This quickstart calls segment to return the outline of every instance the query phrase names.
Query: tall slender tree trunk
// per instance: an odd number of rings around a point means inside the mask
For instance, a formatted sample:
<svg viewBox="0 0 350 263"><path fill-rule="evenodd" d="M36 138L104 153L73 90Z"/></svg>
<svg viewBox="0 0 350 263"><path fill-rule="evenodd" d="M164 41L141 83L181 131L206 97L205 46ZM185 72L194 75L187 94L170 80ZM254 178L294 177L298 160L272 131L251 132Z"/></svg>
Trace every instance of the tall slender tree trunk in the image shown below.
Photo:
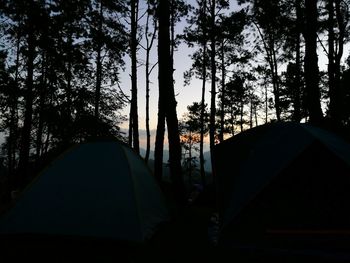
<svg viewBox="0 0 350 263"><path fill-rule="evenodd" d="M336 98L337 88L335 84L335 49L334 45L335 39L334 25L335 27L334 14L334 0L328 0L327 2L328 18L327 25L328 23L328 76L329 96L330 100L329 107L330 117L334 120L338 119L337 116L338 115L337 108L337 103Z"/></svg>
<svg viewBox="0 0 350 263"><path fill-rule="evenodd" d="M156 133L155 148L154 157L155 161L154 166L154 172L156 179L160 182L162 181L163 171L163 151L164 145L165 123L165 117L164 100L163 102L164 95L160 93L163 93L159 87L158 113L157 128Z"/></svg>
<svg viewBox="0 0 350 263"><path fill-rule="evenodd" d="M306 97L309 116L309 119L311 123L317 124L321 122L323 116L321 108L320 98L319 81L318 56L317 58L317 22L318 16L317 5L317 1L313 0L305 0L305 4L306 26L304 33L305 45L305 52L304 67L305 71L306 93Z"/></svg>
<svg viewBox="0 0 350 263"><path fill-rule="evenodd" d="M159 1L158 5L159 25L159 41L158 46L159 68L159 101L164 100L164 108L168 131L169 153L169 158L170 174L175 193L176 198L180 204L184 204L186 199L185 196L185 189L182 172L181 163L181 149L176 108L176 103L173 82L173 70L171 54L170 27L170 5L168 1Z"/></svg>
<svg viewBox="0 0 350 263"><path fill-rule="evenodd" d="M174 72L173 64L174 66L174 58L175 44L176 46L175 39L175 3L173 3L177 0L169 0L170 4L170 41L171 45L170 54L172 61L172 69ZM174 79L173 80L174 82Z"/></svg>
<svg viewBox="0 0 350 263"><path fill-rule="evenodd" d="M297 29L296 36L296 66L295 89L293 92L294 94L293 98L294 110L293 115L293 119L296 123L301 121L301 84L302 86L301 77L301 56L300 52L301 44L302 19L301 12L301 0L296 0L296 24Z"/></svg>
<svg viewBox="0 0 350 263"><path fill-rule="evenodd" d="M220 129L219 140L221 143L224 139L224 130L225 114L224 112L225 108L225 79L226 75L225 66L225 59L224 40L222 40L221 47L221 72L222 76L221 85L221 103L220 122Z"/></svg>
<svg viewBox="0 0 350 263"><path fill-rule="evenodd" d="M33 18L31 13L29 16L29 26L27 42L28 46L27 65L27 74L25 96L25 109L23 126L22 131L22 135L20 149L18 177L17 178L18 180L15 187L23 187L26 183L27 178L29 174L28 167L29 169L29 160L31 141L32 118L33 110L33 83L35 51L35 42Z"/></svg>
<svg viewBox="0 0 350 263"><path fill-rule="evenodd" d="M192 168L193 170L192 163L192 133L190 130L189 145L189 171L188 175L189 179L189 183L192 187Z"/></svg>
<svg viewBox="0 0 350 263"><path fill-rule="evenodd" d="M72 136L71 132L72 116L71 112L72 106L72 69L73 67L71 50L69 48L68 50L67 58L67 62L66 81L67 81L66 92L67 104L66 102L65 112L62 113L65 117L67 124L64 131L63 132L63 143L65 144L69 144L72 140L71 136ZM72 25L70 25L70 27L68 35L68 46L73 49L73 38Z"/></svg>
<svg viewBox="0 0 350 263"><path fill-rule="evenodd" d="M336 54L335 53L334 72L335 85L336 89L335 96L336 104L338 105L336 109L336 122L340 125L343 117L342 111L344 106L345 106L343 102L343 91L341 88L341 59L343 55L344 48L344 44L346 25L344 16L341 10L341 9L340 5L342 1L335 1L335 10L339 33L338 31L338 50Z"/></svg>
<svg viewBox="0 0 350 263"><path fill-rule="evenodd" d="M212 165L214 162L214 156L213 152L215 144L215 127L216 105L216 63L215 59L216 53L216 43L215 16L216 4L216 0L212 0L211 2L210 11L211 15L210 26L210 39L211 43L210 44L211 50L210 54L211 72L211 97L210 118L209 131L210 147L211 159Z"/></svg>
<svg viewBox="0 0 350 263"><path fill-rule="evenodd" d="M275 103L276 115L277 121L281 121L281 116L280 89L278 72L278 68L276 54L275 48L273 43L272 45L272 53L271 51L272 57L272 67L273 81L274 91Z"/></svg>
<svg viewBox="0 0 350 263"><path fill-rule="evenodd" d="M101 92L102 74L102 60L101 56L102 50L102 36L103 16L103 8L102 1L100 1L99 19L98 34L97 45L96 54L97 52L96 61L96 76L95 97L95 114L96 124L97 124L99 120L99 116L100 96ZM98 132L96 129L95 134L96 136Z"/></svg>
<svg viewBox="0 0 350 263"><path fill-rule="evenodd" d="M275 42L272 36L268 36L268 39L265 38L264 35L261 30L260 26L255 22L253 22L256 27L261 38L263 43L266 54L268 64L269 64L270 69L273 88L273 93L275 101L275 108L277 121L280 121L281 108L280 107L280 99L279 84L278 69L276 55L275 46Z"/></svg>
<svg viewBox="0 0 350 263"><path fill-rule="evenodd" d="M131 97L130 120L130 125L132 128L132 145L135 151L138 153L140 152L139 143L139 139L138 116L138 109L137 86L137 44L138 46L137 39L138 15L138 6L139 0L131 0L131 87L132 85L131 92ZM131 139L129 136L129 144ZM130 130L129 133L130 135Z"/></svg>
<svg viewBox="0 0 350 263"><path fill-rule="evenodd" d="M148 162L150 154L150 142L151 138L149 120L150 120L149 111L150 86L150 76L151 72L150 65L150 53L155 37L157 29L156 22L154 24L154 30L150 40L148 35L149 33L149 20L150 16L149 11L147 15L145 34L146 42L146 68L145 73L146 71L146 105L146 148L145 161ZM150 10L150 3L148 0L148 10Z"/></svg>
<svg viewBox="0 0 350 263"><path fill-rule="evenodd" d="M231 109L230 116L231 131L231 135L234 136L235 134L235 128L236 116L233 110L234 109Z"/></svg>
<svg viewBox="0 0 350 263"><path fill-rule="evenodd" d="M243 98L240 103L240 130L242 133L244 129L243 126L243 121L244 109L244 105Z"/></svg>
<svg viewBox="0 0 350 263"><path fill-rule="evenodd" d="M15 81L14 79L15 90L12 95L11 98L10 122L9 133L7 159L8 157L8 163L9 175L11 176L10 181L12 182L14 174L16 163L16 145L18 125L18 107L19 75L20 52L20 33L18 32L17 40L16 45L16 53L15 76Z"/></svg>
<svg viewBox="0 0 350 263"><path fill-rule="evenodd" d="M267 84L265 81L264 85L265 89L265 124L269 123L268 122L268 93Z"/></svg>
<svg viewBox="0 0 350 263"><path fill-rule="evenodd" d="M42 57L42 64L41 81L40 85L39 102L39 108L38 125L36 139L36 161L38 164L41 155L42 153L42 141L44 125L44 119L43 119L45 108L44 110L45 105L46 95L46 56L45 52L43 52Z"/></svg>
<svg viewBox="0 0 350 263"><path fill-rule="evenodd" d="M254 107L253 103L252 94L250 94L250 122L249 120L250 129L253 128L253 115L254 111L253 107Z"/></svg>
<svg viewBox="0 0 350 263"><path fill-rule="evenodd" d="M203 54L202 77L202 90L201 101L200 124L200 172L202 185L205 186L206 184L205 172L204 167L205 160L204 159L204 136L205 130L204 132L205 125L204 120L205 116L205 96L206 86L207 64L207 44L206 23L205 25L207 11L206 8L207 8L207 4L206 0L203 0L202 3L202 11L201 9L202 21L203 40L202 42Z"/></svg>

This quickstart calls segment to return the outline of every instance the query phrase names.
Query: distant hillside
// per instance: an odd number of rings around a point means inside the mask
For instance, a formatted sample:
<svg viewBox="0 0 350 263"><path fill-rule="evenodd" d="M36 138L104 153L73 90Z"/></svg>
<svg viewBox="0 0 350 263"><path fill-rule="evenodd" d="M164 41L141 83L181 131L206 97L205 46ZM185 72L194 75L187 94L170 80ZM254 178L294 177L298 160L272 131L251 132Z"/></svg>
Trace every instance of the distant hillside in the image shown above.
<svg viewBox="0 0 350 263"><path fill-rule="evenodd" d="M169 151L167 150L163 150L163 162L166 163L168 161L169 157ZM146 153L146 149L142 148L140 148L140 155L143 157L145 157ZM150 153L149 159L154 159L154 151L151 150Z"/></svg>
<svg viewBox="0 0 350 263"><path fill-rule="evenodd" d="M208 152L204 152L204 161L205 159L204 167L205 171L210 172L212 171L211 158L209 150Z"/></svg>
<svg viewBox="0 0 350 263"><path fill-rule="evenodd" d="M168 160L169 156L169 151L165 150L164 153L163 174L163 180L167 182L171 182L170 176L170 172L168 164L165 162ZM209 183L212 181L211 172L210 152L206 152L204 153L205 163L205 169L207 177L206 181ZM192 174L192 183L199 183L201 182L199 170L198 166L198 170ZM152 172L154 172L154 152L152 151L150 155L150 158L148 162L148 165ZM185 173L185 181L188 187L192 187L187 183L189 182L189 178L188 178ZM140 149L141 155L142 156L144 156L146 151L144 149Z"/></svg>
<svg viewBox="0 0 350 263"><path fill-rule="evenodd" d="M210 152L208 151L209 152L204 152L204 159L205 161L204 168L206 172L211 172L212 169L210 157ZM164 150L163 153L163 160L165 167L166 165L166 164L169 159L169 152L168 150ZM152 165L152 169L153 171L154 161L154 151L151 151L150 154L150 159L152 159L152 164L149 164L151 168ZM143 158L145 156L146 152L146 150L142 148L140 148L140 154ZM199 162L199 157L198 160Z"/></svg>

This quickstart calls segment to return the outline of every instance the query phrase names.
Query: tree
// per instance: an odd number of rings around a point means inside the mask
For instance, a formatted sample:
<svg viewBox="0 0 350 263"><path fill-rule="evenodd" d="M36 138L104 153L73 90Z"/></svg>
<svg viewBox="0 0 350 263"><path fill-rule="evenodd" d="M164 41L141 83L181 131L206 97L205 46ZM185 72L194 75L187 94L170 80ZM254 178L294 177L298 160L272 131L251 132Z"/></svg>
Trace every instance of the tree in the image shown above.
<svg viewBox="0 0 350 263"><path fill-rule="evenodd" d="M243 124L245 123L244 118L244 107L247 102L248 104L248 92L244 84L243 77L237 75L237 76L233 77L230 81L226 83L225 88L225 93L220 93L220 100L224 105L224 107L221 106L225 114L224 131L232 135L235 135L236 125L240 126L240 131L243 131Z"/></svg>
<svg viewBox="0 0 350 263"><path fill-rule="evenodd" d="M184 150L185 150L183 154L184 156L183 162L187 168L188 175L191 178L192 173L196 167L197 159L193 154L193 149L196 153L199 149L197 145L201 143L201 133L204 129L204 134L208 134L208 126L209 116L207 110L207 105L204 105L204 111L202 108L202 103L195 102L187 107L188 112L184 116L184 118L180 126L181 138L181 142ZM201 176L201 182L204 187L206 183L205 177ZM202 125L202 112L204 112L204 125Z"/></svg>
<svg viewBox="0 0 350 263"><path fill-rule="evenodd" d="M287 66L286 72L284 72L284 76L285 94L286 98L285 107L288 108L290 103L292 106L292 112L289 118L294 121L300 122L301 118L305 116L305 109L302 107L304 99L304 89L302 88L303 80L302 75L300 71L300 67L297 63L289 62Z"/></svg>
<svg viewBox="0 0 350 263"><path fill-rule="evenodd" d="M27 34L26 37L26 45L27 43L26 52L27 55L26 60L26 67L27 75L26 79L25 102L25 111L24 116L22 133L20 147L19 164L19 168L17 178L16 187L23 187L27 179L28 173L28 169L31 141L32 120L34 93L33 95L34 77L34 61L36 57L37 37L37 30L38 24L37 17L40 17L40 4L33 1L28 1L26 6L27 10L25 24Z"/></svg>
<svg viewBox="0 0 350 263"><path fill-rule="evenodd" d="M0 116L3 121L2 125L2 130L6 132L8 128L8 135L6 138L7 169L11 180L13 180L14 173L17 166L17 162L19 139L19 107L20 87L23 79L20 76L21 59L22 35L22 19L18 19L21 14L17 14L18 17L13 18L12 23L12 27L7 27L6 22L2 23L2 27L0 27L3 37L7 35L9 37L9 41L4 42L3 44L9 46L13 45L16 49L13 51L14 61L12 66L6 67L9 54L4 51L0 52L1 77L0 84L1 85L0 92L2 99L1 105L4 107ZM10 6L5 5L0 10L6 18L11 16Z"/></svg>
<svg viewBox="0 0 350 263"><path fill-rule="evenodd" d="M305 21L306 19L305 28L303 32L305 43L305 48L304 69L305 73L306 95L306 100L308 108L308 113L310 118L310 122L315 124L320 123L323 116L320 101L319 78L318 60L317 51L317 17L318 19L317 1L311 0L305 0Z"/></svg>
<svg viewBox="0 0 350 263"><path fill-rule="evenodd" d="M5 51L0 51L0 113L1 111L0 118L2 122L0 126L0 131L5 131L8 126L8 135L6 138L5 148L6 150L6 164L8 172L12 180L13 173L16 166L16 158L15 158L18 153L16 150L17 149L18 139L16 135L18 135L18 98L19 94L18 88L16 84L18 79L17 68L16 66L14 79L12 77L9 70L6 66L6 61L7 55ZM16 61L18 66L18 61Z"/></svg>
<svg viewBox="0 0 350 263"><path fill-rule="evenodd" d="M290 11L290 7L286 1L276 1L278 0L271 1L253 0L251 1L239 1L242 2L251 2L252 6L251 21L255 27L260 37L265 55L265 59L269 67L269 71L272 85L275 105L276 115L277 120L280 121L282 112L280 97L280 78L278 70L279 64L285 60L285 57L281 54L283 45L285 41L286 32L288 25L287 20L287 15Z"/></svg>
<svg viewBox="0 0 350 263"><path fill-rule="evenodd" d="M146 70L145 68L146 80L146 148L145 161L148 162L150 153L150 140L151 134L150 136L149 114L149 108L150 86L150 75L153 70L155 65L154 66L150 68L150 53L153 46L154 41L156 37L157 29L157 22L154 16L153 19L153 32L150 32L149 26L151 15L155 16L154 11L155 11L154 4L153 2L152 4L150 0L146 3L148 4L147 9L146 27L145 31L146 45L146 60L145 64Z"/></svg>
<svg viewBox="0 0 350 263"><path fill-rule="evenodd" d="M302 67L302 37L301 37L303 28L305 23L304 18L302 0L294 0L292 1L286 1L286 5L290 6L287 10L290 12L284 14L286 17L287 26L285 32L285 42L282 50L286 53L287 70L285 73L287 79L286 81L285 90L282 90L282 93L287 94L290 98L292 103L293 111L292 116L285 116L299 123L305 113L302 108L302 98L301 96L304 92L304 87ZM286 106L286 101L281 103ZM288 107L284 109L288 111Z"/></svg>
<svg viewBox="0 0 350 263"><path fill-rule="evenodd" d="M302 77L301 66L301 51L300 53L301 45L301 39L302 27L303 23L301 13L301 0L296 0L295 2L296 18L296 28L295 33L296 37L295 46L295 80L293 88L293 97L294 111L292 119L297 122L301 122L300 121L302 117L301 110L301 95L300 97L302 84L301 77Z"/></svg>
<svg viewBox="0 0 350 263"><path fill-rule="evenodd" d="M186 42L189 46L194 46L192 45L197 44L201 47L191 56L194 61L192 67L189 71L185 72L185 84L189 84L189 82L193 75L195 74L202 79L201 102L200 129L200 145L199 147L200 171L203 187L205 184L204 157L203 153L204 149L205 121L205 103L206 83L208 76L207 72L208 68L208 53L207 49L208 39L208 15L207 8L208 8L206 0L197 1L198 8L194 9L193 16L188 19L189 27L185 28L185 33L184 38Z"/></svg>
<svg viewBox="0 0 350 263"><path fill-rule="evenodd" d="M130 108L129 131L129 145L133 147L138 154L139 152L139 141L138 118L138 114L137 91L137 51L138 41L137 37L138 21L138 10L139 0L131 0L130 3L131 8L130 10L131 22L130 43L131 65L131 103Z"/></svg>
<svg viewBox="0 0 350 263"><path fill-rule="evenodd" d="M210 147L211 159L211 163L214 163L214 154L213 154L215 142L215 127L216 105L216 59L215 61L216 55L216 46L217 42L216 35L216 6L217 8L216 0L212 0L209 2L210 16L209 20L210 26L209 38L210 40L210 56L211 78L211 95L210 114L209 135Z"/></svg>
<svg viewBox="0 0 350 263"><path fill-rule="evenodd" d="M219 53L218 57L221 62L221 77L220 98L225 98L226 77L230 71L226 69L231 65L234 64L237 69L238 64L246 64L248 59L251 56L242 48L243 44L243 37L242 33L245 25L246 25L246 14L242 9L241 11L232 13L228 16L221 15L220 18L218 38L219 49ZM225 100L220 100L221 108L219 109L220 117L220 124L219 141L222 142L224 138L224 134L225 114Z"/></svg>
<svg viewBox="0 0 350 263"><path fill-rule="evenodd" d="M350 54L349 57L347 59L347 64L346 68L342 73L341 83L341 87L344 93L343 92L344 96L343 101L344 101L344 105L347 105L347 107L344 107L343 111L343 115L344 125L349 128L350 126L350 109L348 105L350 105Z"/></svg>
<svg viewBox="0 0 350 263"><path fill-rule="evenodd" d="M91 2L92 8L89 14L89 36L90 40L87 44L89 49L92 51L90 60L95 66L94 71L95 75L94 114L97 124L100 120L101 116L100 115L101 101L101 96L103 85L109 82L113 83L118 81L118 74L120 69L124 64L122 58L127 48L127 41L125 27L117 18L126 12L124 4L119 1L96 0Z"/></svg>
<svg viewBox="0 0 350 263"><path fill-rule="evenodd" d="M189 181L189 185L193 185L193 174L195 173L197 166L197 158L194 154L194 152L199 151L199 149L197 145L199 142L200 138L199 134L197 134L192 131L192 127L188 124L187 125L186 120L182 121L184 122L180 122L180 142L183 150L182 155L183 155L182 160L182 166L185 173L188 177Z"/></svg>
<svg viewBox="0 0 350 263"><path fill-rule="evenodd" d="M349 2L345 1L341 1L327 0L326 4L328 15L327 23L328 39L328 73L329 95L330 102L329 103L329 114L334 123L340 125L342 118L342 110L343 106L342 97L342 93L340 85L341 71L341 66L340 62L343 55L344 45L346 38L347 33L346 32L349 20Z"/></svg>
<svg viewBox="0 0 350 263"><path fill-rule="evenodd" d="M2 1L0 7L0 17L4 22L0 28L3 34L0 45L7 47L8 55L4 58L7 66L5 70L11 77L0 93L4 93L8 100L3 100L6 111L1 116L1 126L8 137L6 141L8 169L12 174L16 172L17 178L14 187L23 187L32 170L27 168L38 166L42 157L52 149L66 145L72 142L79 142L96 135L111 135L120 136L119 123L124 117L119 113L124 104L119 92L103 85L108 83L112 85L118 81L118 71L123 65L122 58L126 47L124 26L118 21L118 16L123 14L123 8L119 1L72 0L68 3L64 1ZM95 121L96 111L99 120Z"/></svg>
<svg viewBox="0 0 350 263"><path fill-rule="evenodd" d="M162 166L162 152L164 136L164 125L163 120L166 119L168 131L170 175L174 187L177 200L182 204L185 202L185 190L181 166L181 148L179 135L178 122L176 110L176 103L173 83L173 79L170 37L170 6L168 1L159 1L158 5L159 31L158 41L159 79L159 104L156 144L155 163L155 172L159 172L159 162ZM159 181L161 178L158 173L156 176Z"/></svg>

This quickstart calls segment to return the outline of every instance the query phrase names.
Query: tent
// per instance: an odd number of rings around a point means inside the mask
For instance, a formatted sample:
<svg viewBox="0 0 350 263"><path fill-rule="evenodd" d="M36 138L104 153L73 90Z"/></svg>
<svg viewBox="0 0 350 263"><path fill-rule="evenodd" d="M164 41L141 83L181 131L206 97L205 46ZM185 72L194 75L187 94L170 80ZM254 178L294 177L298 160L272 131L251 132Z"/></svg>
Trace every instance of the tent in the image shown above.
<svg viewBox="0 0 350 263"><path fill-rule="evenodd" d="M0 217L0 236L5 237L11 237L26 236L59 238L72 237L82 239L103 239L134 243L140 243L152 237L159 225L170 218L161 192L157 185L155 180L147 166L141 158L127 146L118 141L100 141L98 142L88 142L74 146L54 161L25 189L12 209Z"/></svg>
<svg viewBox="0 0 350 263"><path fill-rule="evenodd" d="M259 240L263 243L269 238L283 238L296 240L302 236L304 241L308 238L318 236L319 240L325 237L329 238L338 234L350 236L350 144L328 131L305 124L293 123L275 123L257 127L241 133L215 146L214 153L214 166L217 178L219 211L221 222L220 240L221 244L242 244L242 240L251 242Z"/></svg>

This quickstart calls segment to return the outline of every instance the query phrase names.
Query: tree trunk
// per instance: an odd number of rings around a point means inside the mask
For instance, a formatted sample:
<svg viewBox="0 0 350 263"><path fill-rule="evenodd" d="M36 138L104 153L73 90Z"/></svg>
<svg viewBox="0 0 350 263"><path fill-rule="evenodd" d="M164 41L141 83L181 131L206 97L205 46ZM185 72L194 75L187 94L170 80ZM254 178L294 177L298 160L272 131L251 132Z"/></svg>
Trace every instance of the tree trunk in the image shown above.
<svg viewBox="0 0 350 263"><path fill-rule="evenodd" d="M328 75L329 97L330 101L329 106L329 111L331 119L335 120L338 119L337 116L337 110L336 93L335 76L335 50L334 44L335 40L334 25L334 0L328 0L327 4L328 18L327 25L328 23Z"/></svg>
<svg viewBox="0 0 350 263"><path fill-rule="evenodd" d="M155 145L154 159L155 159L154 167L154 171L155 177L159 183L160 182L162 181L163 171L163 151L164 145L165 123L165 112L163 99L163 95L161 95L161 92L159 88L158 114L157 127Z"/></svg>
<svg viewBox="0 0 350 263"><path fill-rule="evenodd" d="M267 88L267 84L266 82L264 83L265 89L265 124L269 123L268 122L268 97L267 93L268 95L267 91L268 92Z"/></svg>
<svg viewBox="0 0 350 263"><path fill-rule="evenodd" d="M65 110L62 114L65 118L65 120L67 124L65 128L64 128L62 132L63 136L63 144L68 144L71 140L71 133L72 117L71 113L72 105L72 57L71 50L73 47L73 38L72 27L70 24L70 26L67 43L68 42L67 60L67 64L66 79L67 83L66 90L66 95L67 101L66 105Z"/></svg>
<svg viewBox="0 0 350 263"><path fill-rule="evenodd" d="M244 111L243 113L244 109L244 104L243 99L241 99L240 106L240 131L243 132L243 116L244 114L243 115Z"/></svg>
<svg viewBox="0 0 350 263"><path fill-rule="evenodd" d="M170 7L168 1L159 1L158 7L159 23L159 41L158 46L159 68L159 101L163 100L164 102L165 115L167 124L169 147L169 158L170 174L175 193L174 192L176 198L180 204L184 204L186 199L185 196L185 189L182 172L181 163L181 148L179 135L178 122L176 110L176 103L173 83L172 60L171 56L170 29Z"/></svg>
<svg viewBox="0 0 350 263"><path fill-rule="evenodd" d="M150 87L150 77L151 71L149 65L150 67L150 52L153 45L153 41L154 41L157 29L156 23L154 23L154 30L152 34L151 41L148 36L149 32L149 21L150 15L148 12L147 16L145 33L146 43L146 74L146 127L146 150L145 159L146 163L148 162L150 154L150 141L151 137L150 132L149 118L150 120L149 113L149 109ZM150 6L150 2L148 2L148 11L151 7Z"/></svg>
<svg viewBox="0 0 350 263"><path fill-rule="evenodd" d="M250 122L249 120L250 124L250 129L253 128L253 106L254 108L253 103L252 94L250 94Z"/></svg>
<svg viewBox="0 0 350 263"><path fill-rule="evenodd" d="M39 104L39 109L38 124L36 140L36 161L38 164L42 151L42 141L44 125L44 119L43 119L46 96L46 65L45 52L43 52L42 59L42 64L41 81L40 85Z"/></svg>
<svg viewBox="0 0 350 263"><path fill-rule="evenodd" d="M214 162L214 157L213 152L215 144L215 127L216 105L216 63L215 59L216 51L216 43L215 16L216 4L216 0L212 0L211 3L210 10L211 16L210 27L210 36L211 46L210 44L211 50L210 54L211 72L211 98L210 117L209 132L211 160L212 165Z"/></svg>
<svg viewBox="0 0 350 263"><path fill-rule="evenodd" d="M255 124L256 128L258 125L258 120L257 109L257 105L254 105L254 110Z"/></svg>
<svg viewBox="0 0 350 263"><path fill-rule="evenodd" d="M14 82L15 88L14 92L11 95L11 100L10 121L8 147L7 157L8 159L8 169L10 177L10 181L14 180L13 179L16 163L16 145L18 125L18 108L19 74L20 52L20 34L19 32L16 44L16 55L15 74L15 78Z"/></svg>
<svg viewBox="0 0 350 263"><path fill-rule="evenodd" d="M319 78L318 60L317 53L317 20L318 16L317 5L317 1L313 0L305 0L306 20L306 27L304 32L305 46L305 52L304 67L305 71L306 93L306 99L308 110L310 122L316 124L320 123L322 119L322 113L320 101Z"/></svg>
<svg viewBox="0 0 350 263"><path fill-rule="evenodd" d="M189 183L191 187L192 185L192 133L190 130L189 145L189 161L190 159L189 166L189 173L188 175L189 179Z"/></svg>
<svg viewBox="0 0 350 263"><path fill-rule="evenodd" d="M103 16L103 10L102 1L100 1L99 22L98 36L97 43L97 47L96 54L97 52L96 63L96 77L95 98L95 112L96 126L98 123L99 119L99 115L100 95L101 91L102 73L102 60L101 56L102 48L102 36ZM98 132L96 129L95 134L96 136Z"/></svg>
<svg viewBox="0 0 350 263"><path fill-rule="evenodd" d="M341 1L335 1L335 6L336 18L338 25L339 29L338 42L338 51L335 55L334 70L335 88L336 86L335 94L335 98L337 106L336 111L336 120L337 124L341 124L341 123L343 116L342 111L344 106L342 96L343 98L343 90L341 90L341 59L343 55L344 47L345 32L346 28L346 24L344 20L345 19L343 15L340 7Z"/></svg>
<svg viewBox="0 0 350 263"><path fill-rule="evenodd" d="M134 150L138 153L140 152L139 143L139 139L138 116L138 112L137 89L137 48L138 42L137 44L138 10L138 0L131 0L131 87L132 85L131 92L131 100L130 119L132 130L132 139L133 143L132 143Z"/></svg>
<svg viewBox="0 0 350 263"><path fill-rule="evenodd" d="M280 105L279 83L278 72L277 62L275 48L275 44L274 40L271 35L269 37L267 41L265 37L261 30L259 25L255 22L253 22L256 27L261 38L263 43L266 54L267 61L269 65L271 73L270 72L271 76L273 88L273 93L275 101L275 105L276 115L277 121L280 121L280 116L281 112Z"/></svg>
<svg viewBox="0 0 350 263"><path fill-rule="evenodd" d="M273 43L272 45L272 69L273 79L274 93L275 103L276 115L277 121L281 121L281 114L280 95L279 80L276 53L275 48Z"/></svg>
<svg viewBox="0 0 350 263"><path fill-rule="evenodd" d="M207 38L205 21L206 15L206 6L207 8L206 0L202 0L202 20L203 40L202 45L203 51L203 55L202 76L202 91L201 102L200 123L200 172L202 185L205 186L206 184L205 172L204 167L205 160L204 159L204 128L205 122L204 124L205 106L205 96L206 86L207 64Z"/></svg>
<svg viewBox="0 0 350 263"><path fill-rule="evenodd" d="M23 126L22 131L22 135L20 148L19 165L19 173L17 177L18 181L16 183L15 188L22 187L26 184L27 178L29 174L28 168L31 142L32 117L33 109L33 76L34 70L35 48L35 40L33 24L33 18L30 13L29 22L29 26L27 42L28 46L27 65L27 74L25 96L25 109Z"/></svg>
<svg viewBox="0 0 350 263"><path fill-rule="evenodd" d="M293 101L294 106L293 119L296 123L301 121L301 84L302 86L301 77L301 53L300 55L301 41L302 22L301 9L301 0L296 0L296 20L297 25L296 40L296 74Z"/></svg>
<svg viewBox="0 0 350 263"><path fill-rule="evenodd" d="M221 103L220 122L220 128L219 141L222 142L223 142L224 138L224 129L225 115L224 111L225 107L224 103L225 93L225 79L226 75L225 68L225 61L224 54L225 56L224 47L224 40L222 40L221 49L221 69L222 73L221 88Z"/></svg>

